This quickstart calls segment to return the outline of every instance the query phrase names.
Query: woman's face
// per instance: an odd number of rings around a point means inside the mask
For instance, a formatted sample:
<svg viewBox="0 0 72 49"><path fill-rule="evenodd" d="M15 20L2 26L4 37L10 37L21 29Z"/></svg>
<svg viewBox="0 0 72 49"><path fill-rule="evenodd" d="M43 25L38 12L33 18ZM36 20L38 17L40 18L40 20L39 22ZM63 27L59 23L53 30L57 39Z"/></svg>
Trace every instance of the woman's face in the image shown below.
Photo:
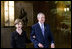
<svg viewBox="0 0 72 49"><path fill-rule="evenodd" d="M16 23L16 28L18 29L22 29L22 23L20 21L17 25Z"/></svg>

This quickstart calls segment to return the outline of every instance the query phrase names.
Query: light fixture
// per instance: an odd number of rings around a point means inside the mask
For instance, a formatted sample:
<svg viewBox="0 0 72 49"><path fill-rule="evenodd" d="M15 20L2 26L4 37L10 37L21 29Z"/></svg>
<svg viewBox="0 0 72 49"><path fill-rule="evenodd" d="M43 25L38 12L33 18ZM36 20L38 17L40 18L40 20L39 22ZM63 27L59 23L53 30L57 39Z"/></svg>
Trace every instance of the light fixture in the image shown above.
<svg viewBox="0 0 72 49"><path fill-rule="evenodd" d="M66 12L66 8L64 8L65 13Z"/></svg>
<svg viewBox="0 0 72 49"><path fill-rule="evenodd" d="M64 8L65 13L66 12L69 11L69 8Z"/></svg>
<svg viewBox="0 0 72 49"><path fill-rule="evenodd" d="M69 8L67 8L67 11L69 11Z"/></svg>

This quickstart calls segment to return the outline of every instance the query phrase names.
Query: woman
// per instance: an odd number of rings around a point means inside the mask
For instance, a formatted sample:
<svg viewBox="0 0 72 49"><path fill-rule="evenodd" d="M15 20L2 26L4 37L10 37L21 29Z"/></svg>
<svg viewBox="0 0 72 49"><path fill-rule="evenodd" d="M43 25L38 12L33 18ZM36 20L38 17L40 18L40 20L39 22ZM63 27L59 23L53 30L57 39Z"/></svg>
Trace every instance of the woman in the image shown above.
<svg viewBox="0 0 72 49"><path fill-rule="evenodd" d="M16 19L15 21L15 25L16 29L13 33L12 31L11 38L11 44L12 48L26 48L26 40L28 40L26 36L26 32L22 29L23 25L23 23L21 19Z"/></svg>

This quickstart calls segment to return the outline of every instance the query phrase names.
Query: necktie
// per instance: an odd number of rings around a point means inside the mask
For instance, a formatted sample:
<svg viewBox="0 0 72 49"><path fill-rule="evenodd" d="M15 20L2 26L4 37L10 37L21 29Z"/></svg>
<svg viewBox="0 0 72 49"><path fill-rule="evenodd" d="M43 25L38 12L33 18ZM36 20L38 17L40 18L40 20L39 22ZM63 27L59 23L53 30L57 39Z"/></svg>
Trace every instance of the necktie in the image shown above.
<svg viewBox="0 0 72 49"><path fill-rule="evenodd" d="M41 24L41 28L43 36L44 36L44 26L45 25Z"/></svg>

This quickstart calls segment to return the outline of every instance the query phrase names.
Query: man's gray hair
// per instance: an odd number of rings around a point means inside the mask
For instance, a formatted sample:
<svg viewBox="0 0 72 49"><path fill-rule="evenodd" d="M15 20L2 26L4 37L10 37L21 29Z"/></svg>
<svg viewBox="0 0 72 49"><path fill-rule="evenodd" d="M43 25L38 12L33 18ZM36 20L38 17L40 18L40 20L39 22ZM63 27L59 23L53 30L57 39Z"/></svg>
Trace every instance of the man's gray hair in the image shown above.
<svg viewBox="0 0 72 49"><path fill-rule="evenodd" d="M40 15L44 15L45 17L45 14L41 12L37 14L37 18L39 18Z"/></svg>

